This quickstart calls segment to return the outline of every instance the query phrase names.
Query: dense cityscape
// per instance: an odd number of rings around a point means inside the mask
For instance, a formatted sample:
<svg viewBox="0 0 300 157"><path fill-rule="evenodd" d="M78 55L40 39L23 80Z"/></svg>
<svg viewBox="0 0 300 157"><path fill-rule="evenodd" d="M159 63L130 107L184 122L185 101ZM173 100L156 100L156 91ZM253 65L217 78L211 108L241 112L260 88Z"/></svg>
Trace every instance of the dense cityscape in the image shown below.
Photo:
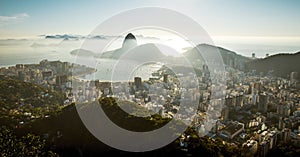
<svg viewBox="0 0 300 157"><path fill-rule="evenodd" d="M75 102L85 102L94 101L106 97L114 97L118 102L126 101L133 102L147 109L152 112L158 113L162 118L174 118L186 122L192 122L191 125L200 135L205 133L206 136L212 139L221 138L226 144L237 147L243 147L242 155L249 156L267 156L268 152L276 148L281 144L289 144L299 148L300 142L300 117L299 102L300 98L299 85L296 72L292 72L287 79L274 76L270 73L266 75L258 75L253 72L244 72L227 66L225 76L227 78L226 90L217 89L213 94L211 91L212 87L209 74L208 67L204 65L201 70L203 75L197 76L199 83L199 93L191 81L194 76L188 74L177 76L164 66L156 72L154 72L149 80L143 80L137 76L131 82L112 82L90 81L74 77L73 82L77 83L77 89L72 86L72 76L80 76L94 72L93 68L65 62L44 60L37 64L24 65L22 64L6 68L1 68L1 73L2 77L9 77L39 85L49 90L42 92L35 96L27 99L47 99L52 97L49 91L56 91L63 94L63 100L58 105L32 104L20 97L14 102L16 106L7 110L7 107L2 107L2 114L8 114L13 117L19 117L15 115L22 115L15 127L19 127L35 119L51 117L51 112L55 112ZM188 148L188 141L189 135L183 134L180 139L180 145L183 149ZM198 107L194 108L181 104L190 104L194 102L199 99ZM180 87L179 76L181 81L185 81L189 84L184 88ZM226 97L215 99L211 99L212 94L223 95ZM185 112L177 113L181 105ZM217 119L209 119L209 116L217 117ZM5 99L1 97L1 101L5 104ZM9 85L8 88L14 88L14 85ZM210 120L212 125L205 122ZM213 86L225 86L219 84ZM42 110L39 113L35 110ZM26 109L29 105L30 110ZM211 110L215 112L208 112Z"/></svg>

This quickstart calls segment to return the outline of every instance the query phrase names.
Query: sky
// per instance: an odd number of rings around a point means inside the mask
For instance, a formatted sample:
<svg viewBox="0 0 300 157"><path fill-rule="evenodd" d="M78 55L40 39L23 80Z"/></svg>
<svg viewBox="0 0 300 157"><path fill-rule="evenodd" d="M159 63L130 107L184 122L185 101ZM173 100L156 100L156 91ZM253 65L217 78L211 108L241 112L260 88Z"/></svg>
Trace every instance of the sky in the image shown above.
<svg viewBox="0 0 300 157"><path fill-rule="evenodd" d="M287 44L300 45L300 1L296 0L254 0L250 1L232 0L142 0L106 0L108 1L94 0L87 1L79 0L65 0L63 1L57 0L37 1L31 0L22 1L14 0L0 0L0 39L17 38L27 38L47 34L76 34L87 35L102 22L123 11L141 7L157 6L174 10L182 13L190 17L199 23L218 44L229 46L240 42L252 44L274 44L283 42Z"/></svg>

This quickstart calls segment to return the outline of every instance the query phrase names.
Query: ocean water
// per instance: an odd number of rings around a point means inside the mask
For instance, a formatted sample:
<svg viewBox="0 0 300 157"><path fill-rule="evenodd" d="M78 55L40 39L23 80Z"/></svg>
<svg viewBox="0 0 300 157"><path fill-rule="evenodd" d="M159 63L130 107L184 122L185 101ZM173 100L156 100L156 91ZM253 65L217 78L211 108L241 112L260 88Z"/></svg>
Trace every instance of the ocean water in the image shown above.
<svg viewBox="0 0 300 157"><path fill-rule="evenodd" d="M158 70L162 67L162 64L158 63L154 63L141 65L137 65L132 61L126 61L127 63L130 67L135 66L132 68L127 68L117 69L115 68L120 66L116 65L119 63L118 62L117 60L107 59L97 59L98 63L96 67L97 71L94 73L83 76L82 79L91 80L95 80L110 81L114 82L119 81L126 81L126 82L135 80L134 79L134 77L141 77L143 81L144 80L148 80L152 75L152 73Z"/></svg>
<svg viewBox="0 0 300 157"><path fill-rule="evenodd" d="M35 64L40 62L41 60L46 59L51 60L49 61L56 60L74 62L74 56L70 55L70 51L74 48L78 48L80 46L79 43L71 43L67 45L63 45L60 41L51 40L46 43L41 41L39 46L34 46L34 44L38 41L34 40L27 40L23 39L25 40L0 40L0 67L3 67L12 66L16 64L30 64L34 63Z"/></svg>
<svg viewBox="0 0 300 157"><path fill-rule="evenodd" d="M81 41L63 41L55 39L51 40L47 40L0 40L0 67L4 67L13 66L17 64L38 64L42 60L46 59L50 61L54 61L56 60L79 64L88 66L97 69L96 73L86 75L82 77L82 79L93 80L103 80L107 81L110 80L117 81L132 80L136 76L140 77L144 80L151 77L151 73L159 69L163 65L159 64L150 64L138 65L135 67L130 69L126 69L127 75L118 75L118 69L114 69L118 63L118 60L110 59L97 59L89 57L75 56L70 54L71 51L75 49L79 49L82 43ZM134 62L128 61L128 65L134 65Z"/></svg>

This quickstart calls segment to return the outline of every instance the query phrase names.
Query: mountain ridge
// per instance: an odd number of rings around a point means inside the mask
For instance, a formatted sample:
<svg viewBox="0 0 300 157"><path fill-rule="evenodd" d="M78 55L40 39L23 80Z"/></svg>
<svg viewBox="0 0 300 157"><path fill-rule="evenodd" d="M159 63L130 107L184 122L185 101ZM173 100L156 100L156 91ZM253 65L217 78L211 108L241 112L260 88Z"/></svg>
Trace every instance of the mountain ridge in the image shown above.
<svg viewBox="0 0 300 157"><path fill-rule="evenodd" d="M278 54L274 55L264 58L260 59L256 59L250 62L246 65L246 71L249 72L253 71L254 69L256 72L257 73L267 74L272 71L273 71L273 74L280 77L288 78L291 73L292 72L296 72L299 74L300 72L300 61L299 63L300 57L300 51L297 51L299 52L288 54ZM299 75L298 77L299 80Z"/></svg>
<svg viewBox="0 0 300 157"><path fill-rule="evenodd" d="M251 59L249 58L236 53L236 52L230 50L217 46L211 45L204 43L200 44L199 44L195 47L183 53L185 57L187 57L191 62L195 62L194 58L202 59L203 62L205 62L204 58L200 55L203 53L209 54L210 53L212 54L216 52L220 52L220 54L223 60L223 63L228 66L234 68L241 70L244 70L245 66L244 68L245 63L249 62Z"/></svg>
<svg viewBox="0 0 300 157"><path fill-rule="evenodd" d="M182 53L182 55L188 59L196 68L201 68L206 62L202 55L210 55L210 59L215 57L211 55L217 55L216 52L219 52L223 60L224 65L228 68L228 67L246 72L250 72L253 70L259 73L267 74L268 72L273 70L275 75L282 77L287 77L291 72L295 72L300 73L300 69L296 67L300 67L300 62L297 61L300 60L300 51L290 54L277 54L264 58L252 58L241 55L234 51L218 46L202 43ZM98 58L120 59L123 55L125 53L131 54L131 57L127 57L127 59L133 59L138 60L142 58L152 57L161 58L167 58L172 60L172 57L168 57L163 54L160 49L155 46L155 44L147 44L138 46L136 37L132 33L128 33L125 37L121 48L109 51L99 54L86 50L74 50L70 53L73 55L88 56L92 56ZM132 49L135 53L131 52Z"/></svg>

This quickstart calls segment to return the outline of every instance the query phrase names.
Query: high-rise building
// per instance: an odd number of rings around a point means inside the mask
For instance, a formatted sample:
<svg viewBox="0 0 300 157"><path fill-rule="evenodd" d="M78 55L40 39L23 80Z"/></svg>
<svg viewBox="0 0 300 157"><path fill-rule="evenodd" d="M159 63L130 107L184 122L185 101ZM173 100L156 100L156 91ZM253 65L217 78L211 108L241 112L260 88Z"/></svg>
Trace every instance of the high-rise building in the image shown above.
<svg viewBox="0 0 300 157"><path fill-rule="evenodd" d="M269 141L265 141L261 142L258 146L258 156L261 157L265 157L267 154L269 150Z"/></svg>
<svg viewBox="0 0 300 157"><path fill-rule="evenodd" d="M16 68L19 69L24 69L24 64L16 64Z"/></svg>
<svg viewBox="0 0 300 157"><path fill-rule="evenodd" d="M221 115L221 119L224 120L228 120L229 114L229 106L228 108L225 104L224 107L222 110Z"/></svg>
<svg viewBox="0 0 300 157"><path fill-rule="evenodd" d="M164 74L163 77L163 82L168 83L168 74Z"/></svg>
<svg viewBox="0 0 300 157"><path fill-rule="evenodd" d="M291 130L286 128L282 131L282 141L285 143L289 142L291 138Z"/></svg>
<svg viewBox="0 0 300 157"><path fill-rule="evenodd" d="M202 68L203 71L208 71L208 67L205 63Z"/></svg>
<svg viewBox="0 0 300 157"><path fill-rule="evenodd" d="M277 132L273 131L272 130L269 134L270 144L270 149L274 148L277 144Z"/></svg>
<svg viewBox="0 0 300 157"><path fill-rule="evenodd" d="M290 105L287 103L281 103L277 105L277 114L280 116L285 117L290 116Z"/></svg>
<svg viewBox="0 0 300 157"><path fill-rule="evenodd" d="M254 92L256 92L260 93L262 89L262 84L259 82L257 82L253 84L252 92L256 93Z"/></svg>
<svg viewBox="0 0 300 157"><path fill-rule="evenodd" d="M268 94L264 93L260 93L259 96L258 111L265 113L266 113L268 108L269 98Z"/></svg>
<svg viewBox="0 0 300 157"><path fill-rule="evenodd" d="M258 142L254 140L249 140L243 144L242 147L245 149L243 149L244 151L242 152L242 156L255 156L255 155L257 151L258 146Z"/></svg>
<svg viewBox="0 0 300 157"><path fill-rule="evenodd" d="M26 73L22 71L18 71L18 79L24 81L25 81L26 75Z"/></svg>
<svg viewBox="0 0 300 157"><path fill-rule="evenodd" d="M256 105L257 103L257 96L258 98L257 94L253 94L251 100L251 104Z"/></svg>
<svg viewBox="0 0 300 157"><path fill-rule="evenodd" d="M298 81L296 81L298 77L298 73L296 72L291 72L290 76L290 80L291 86L296 86L296 82Z"/></svg>
<svg viewBox="0 0 300 157"><path fill-rule="evenodd" d="M137 90L143 89L142 88L142 81L141 77L134 77L134 84Z"/></svg>
<svg viewBox="0 0 300 157"><path fill-rule="evenodd" d="M62 65L62 73L67 73L69 69L69 63L67 62L63 62Z"/></svg>
<svg viewBox="0 0 300 157"><path fill-rule="evenodd" d="M66 83L68 79L67 80L67 75L57 75L56 78L56 85L59 86L60 86Z"/></svg>
<svg viewBox="0 0 300 157"><path fill-rule="evenodd" d="M285 125L284 118L282 117L279 118L278 129L280 129L281 130L285 128Z"/></svg>
<svg viewBox="0 0 300 157"><path fill-rule="evenodd" d="M255 59L256 58L255 53L252 53L252 58Z"/></svg>
<svg viewBox="0 0 300 157"><path fill-rule="evenodd" d="M266 57L266 58L270 56L269 55L267 52Z"/></svg>
<svg viewBox="0 0 300 157"><path fill-rule="evenodd" d="M238 93L240 94L236 96L236 106L238 106L243 107L244 101L244 97L242 92L240 93Z"/></svg>

